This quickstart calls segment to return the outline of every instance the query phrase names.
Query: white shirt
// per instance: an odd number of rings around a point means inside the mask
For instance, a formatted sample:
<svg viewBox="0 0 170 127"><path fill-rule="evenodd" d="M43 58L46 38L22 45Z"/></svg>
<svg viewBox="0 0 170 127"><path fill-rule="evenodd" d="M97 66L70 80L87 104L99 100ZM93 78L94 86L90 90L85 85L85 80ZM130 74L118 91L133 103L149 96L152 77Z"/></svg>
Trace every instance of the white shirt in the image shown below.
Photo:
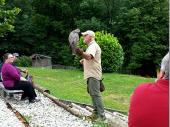
<svg viewBox="0 0 170 127"><path fill-rule="evenodd" d="M101 60L101 49L98 44L94 41L90 42L87 49L86 48L86 53L90 54L94 57L92 59L88 60L84 59L84 64L83 62L84 68L84 79L86 79L90 77L93 77L99 80L101 80L102 76Z"/></svg>

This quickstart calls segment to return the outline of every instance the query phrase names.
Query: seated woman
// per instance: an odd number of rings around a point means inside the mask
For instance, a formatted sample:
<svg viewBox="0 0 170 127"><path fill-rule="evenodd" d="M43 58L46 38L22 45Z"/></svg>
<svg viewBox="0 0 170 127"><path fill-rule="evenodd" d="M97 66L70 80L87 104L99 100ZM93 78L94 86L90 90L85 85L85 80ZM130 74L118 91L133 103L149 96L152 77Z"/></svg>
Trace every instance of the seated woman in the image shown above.
<svg viewBox="0 0 170 127"><path fill-rule="evenodd" d="M26 81L23 77L22 78L18 69L12 65L12 64L14 60L14 58L12 54L8 53L6 53L3 58L4 58L4 63L2 67L1 73L2 73L3 84L6 89L13 90L23 90L24 92L23 96L22 94L22 99L26 98L27 96L28 98L30 103L33 103L38 101L40 100L36 99L37 96L33 87L31 83L32 82Z"/></svg>

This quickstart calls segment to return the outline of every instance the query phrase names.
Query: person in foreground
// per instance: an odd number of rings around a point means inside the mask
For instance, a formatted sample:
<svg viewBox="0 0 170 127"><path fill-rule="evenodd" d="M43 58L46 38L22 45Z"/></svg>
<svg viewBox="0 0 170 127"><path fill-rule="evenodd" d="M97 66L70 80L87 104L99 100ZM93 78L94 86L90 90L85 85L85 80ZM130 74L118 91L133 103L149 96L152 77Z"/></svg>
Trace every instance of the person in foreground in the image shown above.
<svg viewBox="0 0 170 127"><path fill-rule="evenodd" d="M84 53L80 48L76 48L75 53L76 51L76 54L83 58L82 60L81 58L80 63L83 64L84 70L84 79L88 80L87 81L87 90L91 97L94 109L93 114L87 117L87 118L93 121L98 120L100 120L105 121L106 119L104 111L104 105L103 107L102 97L100 91L100 81L102 77L101 59L101 50L99 46L95 41L95 34L93 31L89 30L87 31L82 33L84 40L84 41L88 46L88 47Z"/></svg>
<svg viewBox="0 0 170 127"><path fill-rule="evenodd" d="M3 84L6 89L13 90L23 90L24 92L24 94L23 94L21 99L24 99L28 97L30 103L33 103L41 100L35 98L37 97L37 96L33 87L31 83L21 76L19 71L16 67L15 68L12 64L14 60L14 58L12 54L8 53L7 52L4 56L4 63L2 67L1 74L2 72L2 78Z"/></svg>
<svg viewBox="0 0 170 127"><path fill-rule="evenodd" d="M163 58L161 66L160 75L156 81L157 82L143 84L139 85L134 91L134 92L131 98L129 112L128 123L129 127L167 127L169 126L168 122L169 118L168 116L169 110L168 101L169 101L168 97L169 89L169 54L167 58L167 56Z"/></svg>

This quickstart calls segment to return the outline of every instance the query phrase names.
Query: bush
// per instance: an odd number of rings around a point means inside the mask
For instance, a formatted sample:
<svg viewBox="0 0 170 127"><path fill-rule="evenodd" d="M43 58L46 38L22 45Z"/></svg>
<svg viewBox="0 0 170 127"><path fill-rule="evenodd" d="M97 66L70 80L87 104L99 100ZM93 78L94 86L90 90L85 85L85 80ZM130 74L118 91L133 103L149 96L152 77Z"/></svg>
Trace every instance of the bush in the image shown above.
<svg viewBox="0 0 170 127"><path fill-rule="evenodd" d="M121 46L118 42L118 39L111 34L106 32L102 32L104 31L100 32L97 32L95 33L96 37L96 41L99 45L101 47L102 53L102 57L101 55L102 61L102 66L103 72L114 72L118 70L121 66L123 63L124 58L123 55L123 50ZM80 44L79 42L78 47L83 48L85 50L87 47L83 41L83 39L81 36L80 40ZM80 67L80 64L76 64L79 63L80 58L78 57L76 57L74 62L76 66Z"/></svg>
<svg viewBox="0 0 170 127"><path fill-rule="evenodd" d="M22 56L20 57L15 61L15 65L21 67L28 67L32 66L32 61L30 57L26 56Z"/></svg>

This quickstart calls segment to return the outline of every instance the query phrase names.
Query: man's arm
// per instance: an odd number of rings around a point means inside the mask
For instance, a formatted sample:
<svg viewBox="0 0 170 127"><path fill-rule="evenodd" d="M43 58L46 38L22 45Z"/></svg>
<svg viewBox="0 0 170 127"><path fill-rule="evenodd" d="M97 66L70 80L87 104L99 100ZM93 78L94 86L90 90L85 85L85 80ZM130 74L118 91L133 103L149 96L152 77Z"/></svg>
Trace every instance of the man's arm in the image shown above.
<svg viewBox="0 0 170 127"><path fill-rule="evenodd" d="M89 60L93 59L93 56L92 55L85 52L83 52L82 57L83 58L87 60Z"/></svg>
<svg viewBox="0 0 170 127"><path fill-rule="evenodd" d="M81 58L80 62L83 66L84 60L85 59L82 59Z"/></svg>
<svg viewBox="0 0 170 127"><path fill-rule="evenodd" d="M28 73L28 70L19 68L20 67L16 67L19 71L24 73Z"/></svg>
<svg viewBox="0 0 170 127"><path fill-rule="evenodd" d="M76 54L83 58L87 60L89 60L93 59L93 56L90 54L85 52L84 53L82 49L78 48L74 51L76 51Z"/></svg>

